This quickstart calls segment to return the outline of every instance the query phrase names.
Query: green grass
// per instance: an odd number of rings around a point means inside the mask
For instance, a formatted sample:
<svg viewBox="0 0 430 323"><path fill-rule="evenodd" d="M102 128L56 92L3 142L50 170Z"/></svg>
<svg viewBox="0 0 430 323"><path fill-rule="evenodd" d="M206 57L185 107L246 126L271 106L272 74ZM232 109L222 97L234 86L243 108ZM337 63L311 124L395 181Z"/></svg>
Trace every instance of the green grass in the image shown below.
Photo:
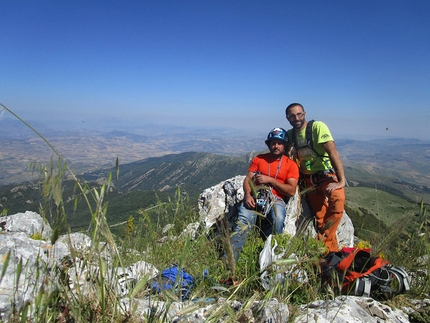
<svg viewBox="0 0 430 323"><path fill-rule="evenodd" d="M419 212L419 206L395 195L388 193L377 188L361 187L345 187L346 197L346 202L351 209L357 209L363 207L370 213L374 215L387 226L391 225L406 214L414 214Z"/></svg>

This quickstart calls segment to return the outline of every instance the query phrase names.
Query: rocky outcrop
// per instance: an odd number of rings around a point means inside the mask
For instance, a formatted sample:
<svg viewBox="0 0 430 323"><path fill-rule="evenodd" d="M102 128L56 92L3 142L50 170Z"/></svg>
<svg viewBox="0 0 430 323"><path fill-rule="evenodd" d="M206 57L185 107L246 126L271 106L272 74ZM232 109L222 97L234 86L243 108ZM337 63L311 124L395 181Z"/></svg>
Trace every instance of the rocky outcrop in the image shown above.
<svg viewBox="0 0 430 323"><path fill-rule="evenodd" d="M24 213L19 213L5 217L0 217L0 230L3 232L8 232L23 233L28 236L33 237L37 235L46 240L49 239L52 233L52 230L49 224L40 217L41 216L34 212L26 212Z"/></svg>
<svg viewBox="0 0 430 323"><path fill-rule="evenodd" d="M370 298L350 296L340 296L333 300L327 301L319 300L306 305L301 306L301 313L295 318L294 322L318 323L323 322L337 322L342 323L347 322L351 323L356 322L365 322L372 323L391 322L402 323L409 322L408 315L397 309L393 309Z"/></svg>
<svg viewBox="0 0 430 323"><path fill-rule="evenodd" d="M93 255L94 263L88 263L82 259L89 251L93 250L91 238L81 232L62 236L53 245L49 241L49 233L52 232L50 225L36 213L29 211L8 216L0 217L0 272L4 273L0 280L0 321L7 321L12 313L12 305L17 309L21 308L26 304L32 304L42 289L47 294L58 287L64 279L63 274L67 272L67 285L72 294L80 293L84 296L90 294L95 285L91 283L100 270L99 264L104 263L108 265L112 264L112 253L106 245L102 247L103 252ZM140 261L126 268L105 271L114 275L105 278L112 281L114 290L120 295L126 295L132 282L136 282L144 276L155 277L158 272L156 268L150 264ZM32 306L30 306L30 315L32 312Z"/></svg>
<svg viewBox="0 0 430 323"><path fill-rule="evenodd" d="M199 198L199 210L202 222L205 223L205 228L211 228L220 220L226 218L231 228L234 224L236 213L236 207L243 198L244 195L242 186L245 176L236 176L203 191ZM296 191L296 195L292 197L287 204L287 214L284 227L284 232L293 236L297 234L306 234L316 238L317 234L314 225L312 213L306 201L302 200ZM354 227L348 215L344 212L342 219L337 231L337 234L340 247L352 247L354 244Z"/></svg>

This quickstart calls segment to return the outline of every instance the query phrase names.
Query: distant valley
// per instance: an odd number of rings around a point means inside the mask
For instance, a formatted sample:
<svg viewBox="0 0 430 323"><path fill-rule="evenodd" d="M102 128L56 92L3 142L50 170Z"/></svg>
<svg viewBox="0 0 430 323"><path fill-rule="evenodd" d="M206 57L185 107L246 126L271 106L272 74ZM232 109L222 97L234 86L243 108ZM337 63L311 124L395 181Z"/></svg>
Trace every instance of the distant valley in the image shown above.
<svg viewBox="0 0 430 323"><path fill-rule="evenodd" d="M150 157L154 157L185 152L206 152L223 155L234 156L240 156L252 151L265 149L264 141L265 137L252 136L246 135L239 131L227 129L208 130L204 129L190 129L179 127L163 127L151 125L144 125L140 128L132 129L128 131L108 129L102 130L61 130L51 129L41 125L34 126L68 163L74 172L78 174L86 173L114 166L117 157L121 165L141 160ZM56 161L57 157L42 139L20 122L12 119L0 119L0 185L19 183L34 178L34 174L28 171L28 166L34 162L45 164L49 163L51 158Z"/></svg>

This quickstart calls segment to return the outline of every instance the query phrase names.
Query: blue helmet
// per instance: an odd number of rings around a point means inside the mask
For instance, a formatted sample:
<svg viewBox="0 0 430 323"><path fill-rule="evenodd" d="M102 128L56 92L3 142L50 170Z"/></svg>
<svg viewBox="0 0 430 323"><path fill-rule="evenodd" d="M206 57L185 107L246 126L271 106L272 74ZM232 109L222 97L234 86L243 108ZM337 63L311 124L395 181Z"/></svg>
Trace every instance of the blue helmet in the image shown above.
<svg viewBox="0 0 430 323"><path fill-rule="evenodd" d="M284 144L286 144L288 143L288 139L287 132L285 129L279 127L275 127L277 128L272 129L267 136L267 138L265 142L268 146L270 145L270 141L274 139L280 140L284 142Z"/></svg>

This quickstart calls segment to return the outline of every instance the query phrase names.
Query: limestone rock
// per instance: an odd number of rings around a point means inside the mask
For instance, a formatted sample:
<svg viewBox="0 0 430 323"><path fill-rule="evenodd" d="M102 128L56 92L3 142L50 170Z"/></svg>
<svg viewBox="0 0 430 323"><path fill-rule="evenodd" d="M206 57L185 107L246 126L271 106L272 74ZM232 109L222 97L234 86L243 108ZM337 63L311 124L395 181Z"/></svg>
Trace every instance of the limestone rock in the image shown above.
<svg viewBox="0 0 430 323"><path fill-rule="evenodd" d="M407 314L397 309L393 309L370 298L351 296L341 296L329 301L325 301L319 300L306 305L301 306L301 314L293 320L296 323L342 323L347 322L352 323L356 322L377 323L385 322L398 323L404 323L409 322Z"/></svg>
<svg viewBox="0 0 430 323"><path fill-rule="evenodd" d="M5 273L0 282L0 321L6 321L11 312L12 299L17 308L21 308L25 304L32 301L37 295L41 287L46 279L50 280L50 273L46 272L47 252L50 244L44 241L31 239L23 232L13 232L15 233L0 234L0 270ZM20 280L17 280L18 270L21 266ZM9 259L8 263L5 259Z"/></svg>
<svg viewBox="0 0 430 323"><path fill-rule="evenodd" d="M29 236L33 236L37 234L46 240L50 238L52 233L52 230L48 222L43 219L40 215L35 212L29 211L24 212L26 213L18 213L13 215L0 217L0 231L11 232L22 232Z"/></svg>
<svg viewBox="0 0 430 323"><path fill-rule="evenodd" d="M64 281L61 273L67 273L70 292L76 294L78 290L81 296L95 295L97 286L93 283L99 281L100 271L100 260L104 262L107 266L111 266L112 252L108 246L102 246L103 252L92 254L93 263L84 262L80 257L87 255L94 249L90 237L80 232L62 236L53 245L47 240L39 239L35 240L31 237L37 233L48 233L52 231L49 225L35 212L26 212L2 217L2 230L0 234L0 272L4 273L0 280L0 321L7 321L12 313L12 303L17 310L30 303L29 312L29 318L34 313L33 303L42 289L47 293L54 290L59 284L60 279ZM158 271L154 266L143 261L139 261L126 268L116 267L105 270L105 279L120 296L129 294L136 283L143 278L150 279L157 275Z"/></svg>
<svg viewBox="0 0 430 323"><path fill-rule="evenodd" d="M245 176L237 176L204 190L202 194L200 194L198 202L200 216L202 221L207 229L212 227L215 223L226 216L229 221L234 221L233 217L235 212L235 207L244 197L243 187L242 186Z"/></svg>

